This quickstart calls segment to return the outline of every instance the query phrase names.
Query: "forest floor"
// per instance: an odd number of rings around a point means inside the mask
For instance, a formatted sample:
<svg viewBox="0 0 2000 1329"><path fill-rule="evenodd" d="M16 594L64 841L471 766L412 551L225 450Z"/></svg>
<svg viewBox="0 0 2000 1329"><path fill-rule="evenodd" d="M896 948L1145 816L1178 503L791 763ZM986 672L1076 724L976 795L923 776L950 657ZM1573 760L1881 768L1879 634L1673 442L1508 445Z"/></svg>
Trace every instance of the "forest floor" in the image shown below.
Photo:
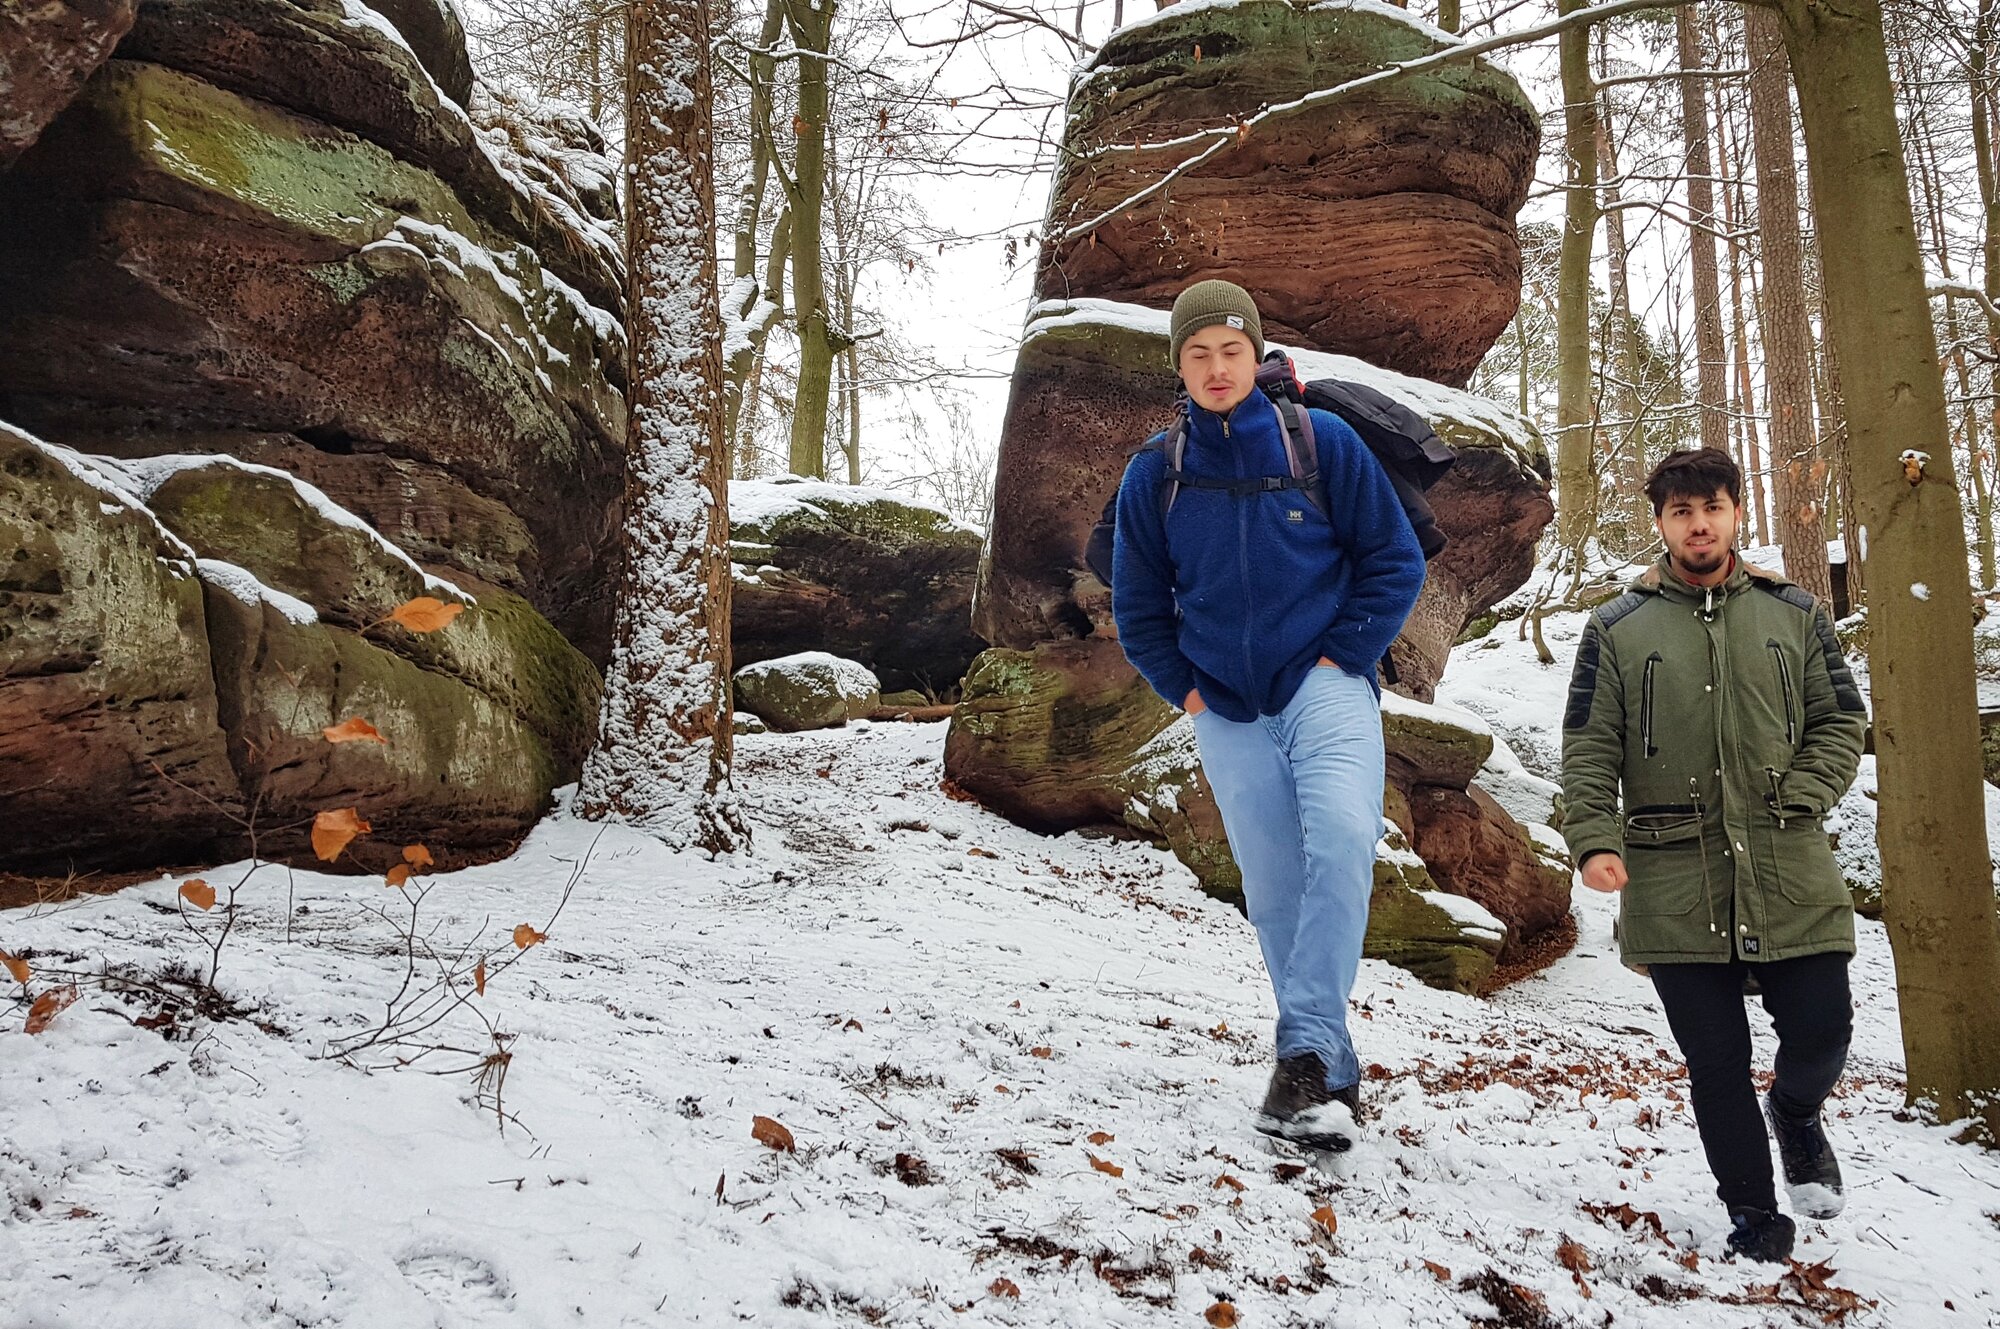
<svg viewBox="0 0 2000 1329"><path fill-rule="evenodd" d="M403 897L377 880L266 868L252 878L217 976L232 1011L162 1010L175 973L208 957L178 919L178 878L0 915L0 941L39 970L123 974L122 994L91 984L38 1035L9 1017L0 1054L0 1326L39 1327L620 1325L1465 1326L2000 1325L2000 1160L1905 1113L1893 967L1882 928L1861 924L1855 1052L1829 1114L1850 1187L1844 1216L1802 1225L1796 1266L1734 1263L1687 1105L1685 1075L1647 983L1615 962L1607 901L1577 892L1575 950L1487 1000L1432 991L1387 965L1365 962L1353 1001L1369 1111L1362 1143L1330 1176L1249 1128L1270 1067L1272 1005L1250 928L1161 850L1099 835L1038 836L942 793L939 722L740 739L736 775L757 836L752 851L719 862L555 814L507 861L431 878L415 929L450 957L498 944L519 958L432 1030L339 1059L327 1051L376 1027L405 974ZM1568 660L1545 667L1505 624L1492 647L1463 650L1443 699L1484 713L1532 766L1545 766ZM1550 644L1566 657L1576 624L1549 620ZM523 952L507 940L521 922L549 935ZM1769 1023L1756 1013L1761 1064L1769 1065Z"/></svg>

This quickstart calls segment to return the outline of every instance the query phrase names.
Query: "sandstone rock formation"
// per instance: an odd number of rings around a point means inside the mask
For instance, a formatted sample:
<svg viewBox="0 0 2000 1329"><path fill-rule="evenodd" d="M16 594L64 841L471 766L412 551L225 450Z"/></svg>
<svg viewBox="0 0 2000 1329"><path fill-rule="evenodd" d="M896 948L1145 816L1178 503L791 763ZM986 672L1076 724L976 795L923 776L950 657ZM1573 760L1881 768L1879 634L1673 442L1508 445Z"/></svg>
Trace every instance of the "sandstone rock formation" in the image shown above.
<svg viewBox="0 0 2000 1329"><path fill-rule="evenodd" d="M941 511L887 491L787 478L732 482L730 489L733 659L740 665L809 650L826 651L867 665L890 690L917 688L938 696L953 692L982 643L971 634L969 611L982 540L978 532Z"/></svg>
<svg viewBox="0 0 2000 1329"><path fill-rule="evenodd" d="M611 219L610 165L593 130L575 117L536 117L473 82L447 8L434 0L394 5L426 59L379 13L339 0L147 0L117 51L0 179L0 415L84 452L124 456L223 451L294 469L419 556L516 591L595 657L607 644L623 438L621 271Z"/></svg>
<svg viewBox="0 0 2000 1329"><path fill-rule="evenodd" d="M1114 33L1072 86L1064 154L1048 215L1034 310L1017 357L974 607L974 628L996 648L975 661L946 746L947 779L1023 824L1054 830L1101 820L1166 841L1211 892L1231 894L1237 877L1186 728L1121 659L1106 588L1081 567L1082 546L1134 447L1169 422L1178 387L1168 359L1168 306L1190 281L1235 279L1258 296L1267 343L1289 350L1302 377L1362 380L1417 409L1460 457L1428 496L1450 545L1429 567L1425 591L1387 661L1403 694L1428 702L1462 628L1523 584L1552 511L1548 454L1532 425L1495 403L1458 390L1518 306L1520 261L1512 220L1531 182L1540 133L1536 112L1509 76L1477 60L1318 103L1312 94L1456 40L1384 5L1240 0L1239 4L1173 6ZM1501 951L1525 943L1566 914L1570 874L1554 833L1525 826L1473 782L1494 751L1482 724L1391 698L1384 720L1391 767L1384 807L1424 866L1415 875L1394 846L1378 847L1378 919L1368 950L1447 986L1476 987ZM1509 800L1546 818L1533 785L1508 778ZM1211 144L1227 145L1155 194L1171 170Z"/></svg>
<svg viewBox="0 0 2000 1329"><path fill-rule="evenodd" d="M133 23L138 0L47 0L37 4L11 4L0 10L0 171L4 169L34 141L102 63Z"/></svg>
<svg viewBox="0 0 2000 1329"><path fill-rule="evenodd" d="M574 778L594 727L598 682L594 668L518 596L480 582L461 588L429 576L369 527L289 476L222 457L157 458L127 466L75 454L0 425L0 537L26 553L0 568L0 733L0 820L23 829L0 844L0 869L40 872L151 864L246 852L253 821L265 856L306 855L304 824L319 810L355 806L384 843L422 839L444 858L502 851L544 812L553 786ZM399 603L424 594L468 606L444 631L417 636L383 620ZM387 741L328 744L321 729L359 715Z"/></svg>
<svg viewBox="0 0 2000 1329"><path fill-rule="evenodd" d="M1191 279L1225 276L1258 293L1266 337L1354 355L1443 383L1463 384L1514 313L1520 288L1520 257L1512 221L1531 185L1540 139L1537 113L1512 77L1480 60L1399 79L1329 103L1267 117L1240 137L1237 128L1264 110L1437 50L1456 39L1378 4L1177 5L1122 27L1095 55L1074 83L1037 288L1043 300L1090 296L1164 308ZM1163 190L1071 240L1063 234L1115 208L1218 139L1229 146Z"/></svg>

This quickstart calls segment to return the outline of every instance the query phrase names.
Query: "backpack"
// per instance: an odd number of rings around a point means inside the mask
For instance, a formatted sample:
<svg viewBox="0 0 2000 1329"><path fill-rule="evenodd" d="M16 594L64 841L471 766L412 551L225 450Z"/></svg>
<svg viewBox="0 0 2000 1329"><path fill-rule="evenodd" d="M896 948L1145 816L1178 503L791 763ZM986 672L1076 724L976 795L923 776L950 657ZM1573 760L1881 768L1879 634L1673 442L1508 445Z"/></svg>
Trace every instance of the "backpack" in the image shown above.
<svg viewBox="0 0 2000 1329"><path fill-rule="evenodd" d="M1409 519L1426 561L1434 559L1448 543L1424 494L1451 468L1456 455L1417 413L1374 388L1352 381L1325 378L1301 384L1288 356L1272 350L1257 369L1256 385L1278 409L1285 426L1289 476L1220 480L1191 475L1182 469L1188 432L1187 399L1182 397L1170 429L1137 449L1163 452L1167 467L1159 495L1163 519L1183 485L1244 495L1273 490L1300 490L1324 516L1331 516L1326 484L1317 467L1317 451L1308 407L1329 410L1350 425L1382 466ZM1089 537L1084 552L1085 565L1107 588L1111 583L1117 495L1115 487Z"/></svg>

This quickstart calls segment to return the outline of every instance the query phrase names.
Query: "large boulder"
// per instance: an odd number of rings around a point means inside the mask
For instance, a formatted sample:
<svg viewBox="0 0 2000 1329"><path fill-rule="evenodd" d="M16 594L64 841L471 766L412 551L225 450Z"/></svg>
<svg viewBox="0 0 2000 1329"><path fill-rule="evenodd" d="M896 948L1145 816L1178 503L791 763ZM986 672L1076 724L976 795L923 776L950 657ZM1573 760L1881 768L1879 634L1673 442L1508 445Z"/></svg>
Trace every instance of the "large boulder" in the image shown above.
<svg viewBox="0 0 2000 1329"><path fill-rule="evenodd" d="M1045 643L1029 651L991 649L975 660L946 738L945 767L951 786L1023 826L1051 833L1092 825L1121 827L1169 846L1212 896L1242 904L1241 881L1186 717L1160 699L1125 663L1114 641L1088 638ZM1376 896L1365 953L1403 965L1430 983L1473 991L1490 972L1497 957L1538 936L1567 914L1570 875L1553 831L1520 825L1472 781L1496 748L1490 731L1475 717L1394 697L1383 711L1388 774L1384 805L1393 831L1378 848Z"/></svg>
<svg viewBox="0 0 2000 1329"><path fill-rule="evenodd" d="M1167 424L1178 385L1168 366L1168 314L1143 307L1080 299L1042 304L1031 314L1017 358L996 472L989 534L975 595L973 626L991 644L1022 649L1060 638L1114 633L1106 590L1082 566L1082 549L1136 442ZM1532 424L1487 398L1374 367L1351 357L1288 348L1304 378L1336 377L1370 384L1417 409L1458 453L1458 461L1428 495L1449 545L1429 566L1424 592L1391 654L1401 689L1428 700L1460 629L1522 585L1532 569L1535 545L1553 515L1546 447Z"/></svg>
<svg viewBox="0 0 2000 1329"><path fill-rule="evenodd" d="M729 497L732 571L732 652L739 665L818 649L865 664L890 690L916 688L937 696L952 692L982 645L969 628L971 593L981 547L981 533L938 509L886 491L787 478L731 482Z"/></svg>
<svg viewBox="0 0 2000 1329"><path fill-rule="evenodd" d="M9 646L0 686L0 822L22 829L0 841L0 869L138 868L247 850L242 817L251 819L264 857L307 857L306 824L320 810L354 806L385 842L425 841L443 861L505 853L548 807L552 788L576 777L595 722L599 684L594 668L521 598L479 582L469 590L429 575L378 533L291 475L222 457L151 458L139 463L89 458L0 426L0 532L18 536L25 555L0 569L0 631ZM394 608L421 595L465 606L444 629L419 635L388 619ZM358 717L385 740L329 743L322 729Z"/></svg>
<svg viewBox="0 0 2000 1329"><path fill-rule="evenodd" d="M138 0L44 0L40 3L9 4L0 9L0 171L36 140L48 123L67 105L88 77L104 62L134 21Z"/></svg>
<svg viewBox="0 0 2000 1329"><path fill-rule="evenodd" d="M880 703L879 681L864 665L823 652L805 652L749 665L734 674L733 689L736 708L754 715L782 733L844 726L850 720L868 717Z"/></svg>
<svg viewBox="0 0 2000 1329"><path fill-rule="evenodd" d="M203 598L192 551L162 527L134 496L66 450L52 448L0 423L0 548L10 552L0 560L0 825L0 868L39 873L86 870L114 861L137 866L199 855L218 837L219 809L241 811L239 789L225 750L206 640Z"/></svg>
<svg viewBox="0 0 2000 1329"><path fill-rule="evenodd" d="M1229 277L1257 293L1267 336L1347 353L1445 383L1463 384L1516 311L1520 288L1520 256L1513 219L1533 181L1540 139L1537 111L1511 76L1480 59L1454 62L1317 105L1300 103L1310 94L1452 46L1459 40L1388 6L1241 0L1232 4L1175 5L1126 25L1108 39L1072 81L1061 161L1051 200L1037 288L1042 299L1084 295L1163 307L1193 278ZM1165 189L1122 207L1212 144L1220 149ZM1294 108L1252 125L1253 116L1283 104ZM1123 207L1084 234L1081 225Z"/></svg>
<svg viewBox="0 0 2000 1329"><path fill-rule="evenodd" d="M437 7L422 63L395 26L351 0L146 0L126 41L0 182L0 409L45 436L92 452L126 456L203 451L317 454L294 468L417 555L517 591L596 659L608 648L624 432L621 270L603 142L574 114L542 115L451 72L452 38L438 0L412 0L399 8L409 27Z"/></svg>

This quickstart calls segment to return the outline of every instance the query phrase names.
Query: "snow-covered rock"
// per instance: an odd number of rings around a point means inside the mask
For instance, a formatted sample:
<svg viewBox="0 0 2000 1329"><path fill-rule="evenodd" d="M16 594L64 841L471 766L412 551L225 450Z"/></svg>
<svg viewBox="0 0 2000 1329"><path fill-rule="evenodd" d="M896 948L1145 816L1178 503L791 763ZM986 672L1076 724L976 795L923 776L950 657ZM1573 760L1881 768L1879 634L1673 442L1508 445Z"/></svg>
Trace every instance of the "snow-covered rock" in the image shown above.
<svg viewBox="0 0 2000 1329"><path fill-rule="evenodd" d="M734 674L733 687L737 709L751 713L782 733L838 726L867 716L880 702L880 683L865 665L824 652L802 652L745 666Z"/></svg>

